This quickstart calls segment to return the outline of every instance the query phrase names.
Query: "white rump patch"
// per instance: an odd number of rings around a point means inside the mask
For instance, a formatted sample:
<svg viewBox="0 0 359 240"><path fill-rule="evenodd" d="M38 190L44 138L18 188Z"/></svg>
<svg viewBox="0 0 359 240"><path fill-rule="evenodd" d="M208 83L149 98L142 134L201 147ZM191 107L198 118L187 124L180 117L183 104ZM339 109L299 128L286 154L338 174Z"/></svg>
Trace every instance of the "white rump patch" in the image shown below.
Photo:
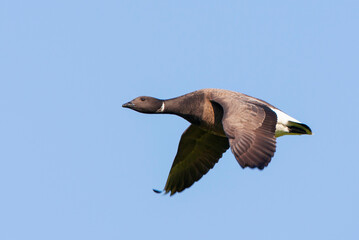
<svg viewBox="0 0 359 240"><path fill-rule="evenodd" d="M275 135L277 137L289 134L288 121L297 122L297 123L301 123L301 122L291 117L285 113L277 109L271 108L276 114L277 116L277 122L276 126Z"/></svg>

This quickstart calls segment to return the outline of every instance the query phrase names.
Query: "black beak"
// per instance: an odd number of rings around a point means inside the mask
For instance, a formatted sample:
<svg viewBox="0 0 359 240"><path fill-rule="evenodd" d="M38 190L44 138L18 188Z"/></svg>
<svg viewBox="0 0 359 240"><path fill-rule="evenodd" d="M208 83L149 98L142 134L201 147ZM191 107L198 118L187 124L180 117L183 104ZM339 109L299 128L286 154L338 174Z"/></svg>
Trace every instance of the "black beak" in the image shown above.
<svg viewBox="0 0 359 240"><path fill-rule="evenodd" d="M128 102L122 105L122 107L126 108L130 108L130 109L134 107L135 106L131 101L129 102Z"/></svg>

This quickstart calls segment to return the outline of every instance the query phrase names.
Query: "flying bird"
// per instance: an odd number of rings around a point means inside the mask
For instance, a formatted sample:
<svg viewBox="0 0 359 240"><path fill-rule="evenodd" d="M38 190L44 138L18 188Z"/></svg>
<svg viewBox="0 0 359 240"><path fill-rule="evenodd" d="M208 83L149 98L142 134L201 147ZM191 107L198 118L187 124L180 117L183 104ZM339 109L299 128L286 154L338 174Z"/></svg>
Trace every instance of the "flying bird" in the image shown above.
<svg viewBox="0 0 359 240"><path fill-rule="evenodd" d="M237 92L219 89L202 89L179 97L163 100L146 96L138 97L122 106L142 113L153 114L174 114L183 118L192 124L182 134L177 152L164 188L164 192L172 195L189 187L214 167L225 151L230 147L233 154L242 168L248 167L262 169L268 165L276 150L276 138L285 135L293 135L312 134L311 129L306 125L291 117L272 105L262 100ZM163 191L154 190L158 193Z"/></svg>

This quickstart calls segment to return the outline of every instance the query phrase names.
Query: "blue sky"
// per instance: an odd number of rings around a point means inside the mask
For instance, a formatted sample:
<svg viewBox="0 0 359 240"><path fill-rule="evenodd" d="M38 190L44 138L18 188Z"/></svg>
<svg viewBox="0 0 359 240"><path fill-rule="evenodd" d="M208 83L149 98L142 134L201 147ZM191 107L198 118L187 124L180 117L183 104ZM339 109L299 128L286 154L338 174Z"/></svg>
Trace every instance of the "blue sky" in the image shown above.
<svg viewBox="0 0 359 240"><path fill-rule="evenodd" d="M0 240L27 239L242 239L359 239L359 196L358 121L359 5L358 1L180 1L6 1L1 2L0 18ZM269 166L263 171L240 168L230 151L226 152L215 168L189 189L172 197L153 194L152 188L161 189L164 185L182 133L189 125L185 120L169 115L144 115L120 107L123 103L141 95L171 98L202 88L222 88L241 92L266 100L312 128L314 136L286 136L278 139L277 151Z"/></svg>

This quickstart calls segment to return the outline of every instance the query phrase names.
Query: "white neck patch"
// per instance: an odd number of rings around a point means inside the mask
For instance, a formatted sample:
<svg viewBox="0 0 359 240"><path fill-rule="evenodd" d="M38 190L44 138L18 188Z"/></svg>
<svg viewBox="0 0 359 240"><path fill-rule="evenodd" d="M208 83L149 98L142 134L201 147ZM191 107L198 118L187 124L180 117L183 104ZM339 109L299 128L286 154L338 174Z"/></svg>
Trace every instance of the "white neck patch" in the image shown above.
<svg viewBox="0 0 359 240"><path fill-rule="evenodd" d="M157 112L159 113L164 111L165 107L165 104L163 100L161 107L161 108L156 111Z"/></svg>

